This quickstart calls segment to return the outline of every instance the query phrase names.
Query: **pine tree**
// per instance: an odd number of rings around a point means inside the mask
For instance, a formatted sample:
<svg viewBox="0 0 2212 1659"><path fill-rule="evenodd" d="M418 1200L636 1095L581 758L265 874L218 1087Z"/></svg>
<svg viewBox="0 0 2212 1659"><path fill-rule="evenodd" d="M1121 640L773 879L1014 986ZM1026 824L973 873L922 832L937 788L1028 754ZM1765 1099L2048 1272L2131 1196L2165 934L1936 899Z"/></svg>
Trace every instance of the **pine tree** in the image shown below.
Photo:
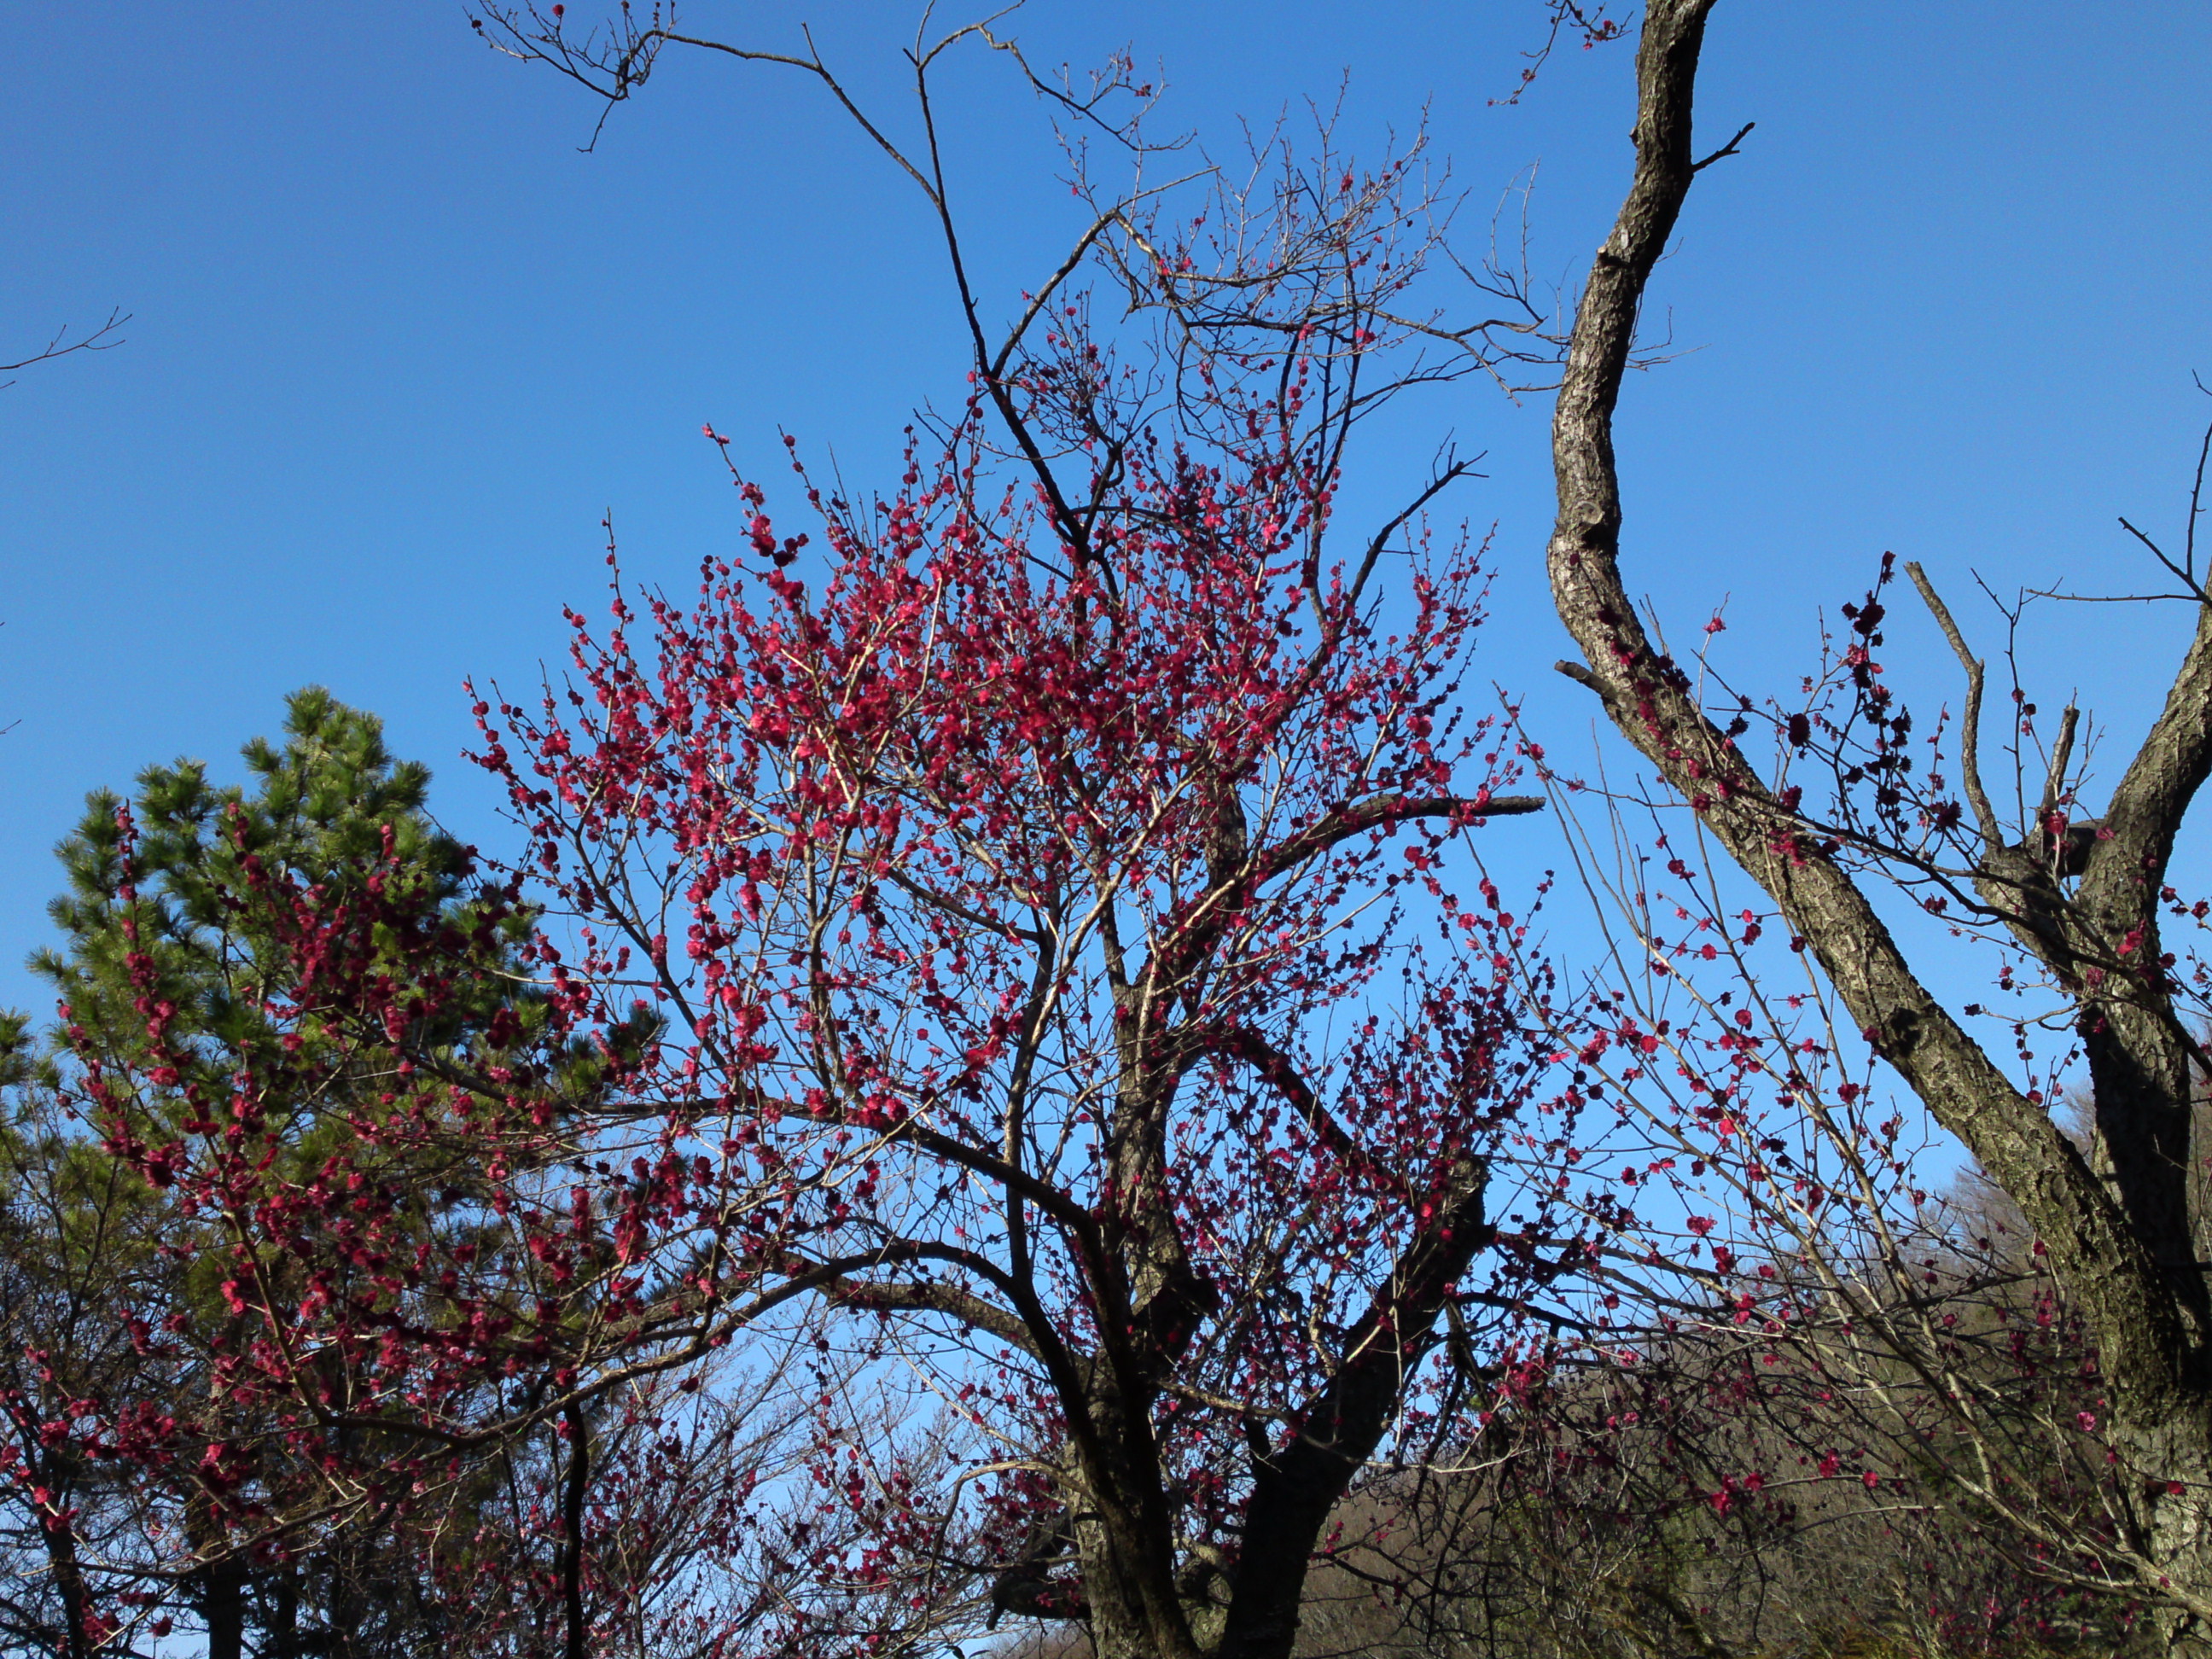
<svg viewBox="0 0 2212 1659"><path fill-rule="evenodd" d="M537 1085L587 1084L597 1060L562 1050L544 1000L523 988L529 918L476 879L472 855L428 814L428 769L389 754L377 719L311 687L289 699L283 739L246 745L246 785L219 787L196 760L148 769L130 800L100 791L58 852L70 886L50 908L61 941L33 958L64 1011L44 1060L17 1079L4 1149L10 1174L0 1276L23 1348L45 1355L11 1395L25 1451L12 1474L64 1602L73 1540L96 1531L109 1541L102 1559L147 1568L143 1583L86 1587L46 1616L73 1659L126 1619L161 1619L156 1574L178 1565L155 1530L190 1550L180 1596L215 1659L301 1655L409 1652L435 1638L435 1563L408 1540L409 1516L374 1478L377 1466L422 1452L347 1420L368 1393L374 1321L434 1325L441 1316L371 1284L393 1255L461 1257L485 1273L502 1248L479 1215L488 1188L457 1146L411 1132L410 1054L476 1085L520 1053ZM249 1174L260 1194L373 1188L384 1194L372 1249L297 1214L276 1230L242 1220ZM284 1307L348 1297L367 1310L362 1342L286 1359L272 1352ZM501 1448L489 1443L441 1469L451 1502L481 1495ZM83 1426L41 1455L38 1425L60 1419ZM100 1449L152 1482L100 1478ZM301 1363L328 1420L301 1412Z"/></svg>

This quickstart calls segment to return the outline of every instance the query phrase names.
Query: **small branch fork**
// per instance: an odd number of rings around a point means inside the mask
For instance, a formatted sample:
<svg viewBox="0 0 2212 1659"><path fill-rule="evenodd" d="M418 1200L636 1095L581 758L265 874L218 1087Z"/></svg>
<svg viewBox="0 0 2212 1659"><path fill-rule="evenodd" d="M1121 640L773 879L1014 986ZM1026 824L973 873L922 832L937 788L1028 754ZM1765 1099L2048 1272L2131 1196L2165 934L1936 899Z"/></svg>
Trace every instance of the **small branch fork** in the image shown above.
<svg viewBox="0 0 2212 1659"><path fill-rule="evenodd" d="M2200 444L2185 524L2184 551L2179 562L2166 552L2158 542L2124 515L2117 522L2131 537L2143 546L2166 571L2181 583L2184 591L2177 593L2088 595L2049 590L2033 590L2034 597L2054 599L2073 603L2144 603L2183 600L2212 607L2212 599L2197 569L2196 547L2198 522L2205 511L2203 498L2208 463L2212 463L2212 425L2208 425ZM2200 391L2212 392L2199 378L2196 382Z"/></svg>
<svg viewBox="0 0 2212 1659"><path fill-rule="evenodd" d="M1740 154L1740 143L1755 127L1756 122L1747 121L1723 146L1693 164L1692 173L1700 172L1724 158Z"/></svg>
<svg viewBox="0 0 2212 1659"><path fill-rule="evenodd" d="M2212 600L2197 575L2195 550L2198 521L2204 511L2203 495L2208 463L2212 461L2212 425L2207 425L2194 471L2189 507L2185 526L2184 556L2178 565L2154 541L2123 516L2118 521L2124 529L2144 545L2166 570L2181 580L2189 596L2202 604L2212 605ZM2212 388L2207 388L2200 377L2195 381L2200 391L2212 396Z"/></svg>
<svg viewBox="0 0 2212 1659"><path fill-rule="evenodd" d="M1533 51L1523 54L1528 63L1510 94L1489 100L1493 106L1518 105L1559 45L1562 34L1580 35L1585 48L1620 38L1627 30L1625 21L1607 16L1607 5L1589 6L1574 0L1550 0L1547 33L1545 40Z"/></svg>
<svg viewBox="0 0 2212 1659"><path fill-rule="evenodd" d="M51 338L45 348L25 359L0 364L0 374L6 374L82 351L105 351L125 343L117 331L131 320L131 315L116 307L102 325L89 334L74 341L68 340L69 329L66 325ZM16 384L14 380L0 381L0 391Z"/></svg>

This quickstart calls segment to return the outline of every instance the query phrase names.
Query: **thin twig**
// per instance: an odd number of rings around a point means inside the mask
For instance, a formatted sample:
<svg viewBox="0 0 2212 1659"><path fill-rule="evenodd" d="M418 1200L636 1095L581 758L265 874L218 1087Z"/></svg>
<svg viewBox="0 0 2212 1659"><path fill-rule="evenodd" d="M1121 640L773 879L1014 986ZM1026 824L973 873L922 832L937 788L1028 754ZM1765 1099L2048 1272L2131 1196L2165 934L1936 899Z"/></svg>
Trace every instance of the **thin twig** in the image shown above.
<svg viewBox="0 0 2212 1659"><path fill-rule="evenodd" d="M2153 539L2123 516L2118 519L2119 524L2149 551L2166 569L2181 581L2198 602L2212 606L2212 597L2195 578L2192 570L2172 560ZM2193 520L2191 527L2193 532Z"/></svg>
<svg viewBox="0 0 2212 1659"><path fill-rule="evenodd" d="M1725 145L1693 165L1692 172L1700 171L1723 159L1740 153L1738 147L1741 140L1753 130L1756 122L1746 122Z"/></svg>
<svg viewBox="0 0 2212 1659"><path fill-rule="evenodd" d="M125 343L120 337L111 339L106 337L131 319L131 313L123 313L118 307L100 327L88 335L72 343L64 343L69 331L66 324L49 342L45 349L23 360L0 364L0 374L6 374L81 351L104 351ZM0 391L13 386L15 381L0 382Z"/></svg>

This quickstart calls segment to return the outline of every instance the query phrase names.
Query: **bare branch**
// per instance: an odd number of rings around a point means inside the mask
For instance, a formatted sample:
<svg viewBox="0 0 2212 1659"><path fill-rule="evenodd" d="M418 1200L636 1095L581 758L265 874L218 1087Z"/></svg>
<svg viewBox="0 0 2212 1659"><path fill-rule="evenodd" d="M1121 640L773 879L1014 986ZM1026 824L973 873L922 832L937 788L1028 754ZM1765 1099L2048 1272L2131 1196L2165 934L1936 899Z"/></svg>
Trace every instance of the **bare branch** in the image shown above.
<svg viewBox="0 0 2212 1659"><path fill-rule="evenodd" d="M1739 154L1740 143L1755 128L1756 122L1747 122L1723 147L1692 165L1692 173L1699 172L1724 158Z"/></svg>
<svg viewBox="0 0 2212 1659"><path fill-rule="evenodd" d="M43 362L52 361L81 351L104 351L125 343L121 337L109 337L131 319L131 313L123 313L118 307L112 310L109 318L93 332L72 342L67 339L69 330L66 325L52 337L43 349L21 360L0 364L0 374L9 374ZM0 391L13 386L15 381L0 382Z"/></svg>
<svg viewBox="0 0 2212 1659"><path fill-rule="evenodd" d="M1960 763L1963 785L1988 850L1994 851L2006 844L2002 826L1986 793L1979 765L1978 745L1981 711L1984 684L1984 663L1973 656L1951 615L1919 562L1908 561L1904 567L1966 672L1967 686L1960 730Z"/></svg>

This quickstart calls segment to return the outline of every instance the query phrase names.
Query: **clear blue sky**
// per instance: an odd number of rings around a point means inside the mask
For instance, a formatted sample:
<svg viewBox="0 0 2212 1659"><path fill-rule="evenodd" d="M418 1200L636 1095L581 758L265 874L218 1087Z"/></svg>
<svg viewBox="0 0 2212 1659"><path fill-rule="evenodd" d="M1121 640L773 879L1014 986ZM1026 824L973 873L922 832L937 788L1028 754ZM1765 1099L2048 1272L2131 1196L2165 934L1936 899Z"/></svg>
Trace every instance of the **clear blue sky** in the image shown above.
<svg viewBox="0 0 2212 1659"><path fill-rule="evenodd" d="M798 77L714 61L674 61L586 156L592 100L482 49L457 4L117 3L12 9L10 96L0 111L0 361L119 306L137 313L122 349L31 370L0 398L0 1004L43 1001L16 963L43 937L52 846L90 788L184 753L223 763L307 681L384 714L395 747L437 768L441 814L496 846L487 789L465 765L465 674L526 685L561 645L560 605L599 606L600 515L612 508L633 574L673 584L734 537L733 500L698 427L711 420L757 465L784 427L865 479L882 466L909 407L955 388L961 363L939 255L914 197ZM1691 355L1631 384L1623 425L1632 576L1688 626L1730 594L1732 667L1750 684L1786 683L1812 639L1814 606L1850 593L1885 547L1924 559L1962 601L1970 564L2001 582L2138 583L2115 514L2175 527L2212 374L2211 9L2177 5L1723 2L1714 20L1700 112L1716 138L1755 118L1745 155L1704 175L1656 293ZM1234 123L1351 83L1348 131L1363 149L1425 105L1476 211L1520 168L1541 161L1533 220L1539 274L1571 282L1606 227L1626 173L1632 73L1627 49L1563 54L1520 108L1492 108L1536 28L1536 2L1034 4L1009 25L1043 58L1090 62L1127 43L1172 83L1168 118L1229 146ZM1518 409L1474 386L1440 395L1366 461L1365 489L1411 476L1447 426L1492 459L1455 510L1498 528L1501 578L1486 665L1564 739L1586 728L1535 580L1550 496L1541 399ZM1068 209L1042 114L997 65L975 61L954 75L956 187L1000 300L1056 263ZM2140 728L2184 619L2116 607L2054 615L2032 641L2040 662L2125 737ZM685 15L696 30L787 45L800 18L888 108L911 6L700 3Z"/></svg>

